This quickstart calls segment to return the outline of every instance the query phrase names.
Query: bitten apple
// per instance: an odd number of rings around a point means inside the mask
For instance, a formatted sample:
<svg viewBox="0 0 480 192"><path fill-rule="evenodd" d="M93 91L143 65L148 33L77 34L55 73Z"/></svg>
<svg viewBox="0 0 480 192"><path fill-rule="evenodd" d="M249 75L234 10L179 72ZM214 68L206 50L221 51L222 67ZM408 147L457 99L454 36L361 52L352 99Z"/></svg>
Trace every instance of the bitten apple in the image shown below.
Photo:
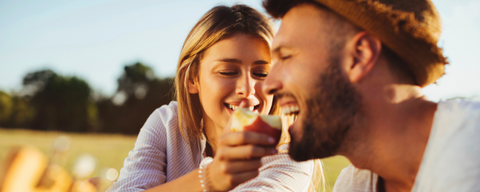
<svg viewBox="0 0 480 192"><path fill-rule="evenodd" d="M252 131L269 135L275 139L275 144L278 144L281 136L282 130L282 125L280 116L270 115L264 115L256 113L251 111L247 108L239 108L233 112L233 116L232 120L231 129L232 132L241 131Z"/></svg>

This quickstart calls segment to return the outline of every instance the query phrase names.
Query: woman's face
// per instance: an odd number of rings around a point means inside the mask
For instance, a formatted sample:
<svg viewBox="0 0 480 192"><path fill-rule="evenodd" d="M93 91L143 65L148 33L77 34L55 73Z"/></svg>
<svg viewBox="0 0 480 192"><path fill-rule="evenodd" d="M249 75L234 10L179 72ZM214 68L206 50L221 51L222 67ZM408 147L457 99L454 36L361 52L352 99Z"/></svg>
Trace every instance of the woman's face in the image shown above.
<svg viewBox="0 0 480 192"><path fill-rule="evenodd" d="M249 100L251 110L261 113L268 113L272 106L273 96L267 96L262 93L262 84L270 69L270 55L269 48L266 43L259 38L252 37L244 34L238 34L218 42L205 51L199 67L198 81L189 81L189 92L193 94L198 93L201 105L203 106L203 120L206 128L213 126L217 129L222 129L226 126L233 111L240 103L244 99Z"/></svg>

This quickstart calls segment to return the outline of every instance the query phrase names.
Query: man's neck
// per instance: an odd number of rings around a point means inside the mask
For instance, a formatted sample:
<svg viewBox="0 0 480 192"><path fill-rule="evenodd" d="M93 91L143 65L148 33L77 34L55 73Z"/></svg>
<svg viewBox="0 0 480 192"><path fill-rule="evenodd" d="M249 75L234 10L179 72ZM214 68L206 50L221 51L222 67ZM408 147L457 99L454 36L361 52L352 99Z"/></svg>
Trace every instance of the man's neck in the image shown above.
<svg viewBox="0 0 480 192"><path fill-rule="evenodd" d="M359 168L368 169L379 175L384 181L384 185L387 192L398 191L411 191L427 144L437 104L426 100L422 97L420 88L406 85L394 85L390 87L384 87L380 89L378 87L362 91L368 93L364 100L364 106L366 121L362 130L358 129L359 132L352 131L347 139L351 138L352 141L346 149L343 155L350 159L353 165Z"/></svg>

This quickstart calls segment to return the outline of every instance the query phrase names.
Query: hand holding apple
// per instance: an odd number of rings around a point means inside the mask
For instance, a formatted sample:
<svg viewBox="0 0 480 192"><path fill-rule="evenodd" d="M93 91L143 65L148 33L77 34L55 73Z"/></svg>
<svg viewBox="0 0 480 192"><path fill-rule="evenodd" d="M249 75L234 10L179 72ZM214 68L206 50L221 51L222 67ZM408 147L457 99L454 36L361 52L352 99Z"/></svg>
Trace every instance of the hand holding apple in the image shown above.
<svg viewBox="0 0 480 192"><path fill-rule="evenodd" d="M214 159L211 164L207 166L208 178L210 185L212 191L227 191L232 189L238 185L259 175L259 169L262 165L261 158L265 156L278 154L278 152L275 147L280 138L281 132L281 122L279 117L263 115L263 118L256 113L252 112L247 109L249 105L248 101L242 101L237 110L233 114L228 124L224 130L224 134L219 138L218 145Z"/></svg>
<svg viewBox="0 0 480 192"><path fill-rule="evenodd" d="M232 119L230 131L234 132L241 131L251 131L266 134L274 138L275 140L275 146L279 141L281 136L282 130L282 125L280 116L268 115L264 115L250 111L248 108L237 108L232 115Z"/></svg>

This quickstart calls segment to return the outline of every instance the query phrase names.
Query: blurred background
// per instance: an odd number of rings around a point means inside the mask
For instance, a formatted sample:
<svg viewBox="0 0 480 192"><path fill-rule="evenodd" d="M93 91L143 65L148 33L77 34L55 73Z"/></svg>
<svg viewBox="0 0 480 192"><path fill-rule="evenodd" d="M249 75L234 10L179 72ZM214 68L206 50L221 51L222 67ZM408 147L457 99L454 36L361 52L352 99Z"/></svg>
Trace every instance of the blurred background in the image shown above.
<svg viewBox="0 0 480 192"><path fill-rule="evenodd" d="M0 0L0 162L5 156L9 148L15 145L34 145L48 154L55 138L62 135L69 136L71 143L65 167L71 167L76 157L84 153L93 154L98 160L98 167L112 167L118 170L122 167L124 159L132 148L137 134L151 112L162 105L172 101L172 79L174 75L181 47L189 31L203 14L216 5L232 5L238 3L247 4L265 13L260 0L231 1L227 0L178 0L174 1L158 0L46 0L40 1L28 0L22 1ZM424 89L426 96L433 101L457 97L471 97L480 96L480 57L478 45L480 45L480 0L432 0L438 10L443 21L443 32L439 43L450 63L446 68L446 74L435 84L429 86ZM340 170L348 164L348 160L340 157L325 159L327 180L332 187Z"/></svg>

